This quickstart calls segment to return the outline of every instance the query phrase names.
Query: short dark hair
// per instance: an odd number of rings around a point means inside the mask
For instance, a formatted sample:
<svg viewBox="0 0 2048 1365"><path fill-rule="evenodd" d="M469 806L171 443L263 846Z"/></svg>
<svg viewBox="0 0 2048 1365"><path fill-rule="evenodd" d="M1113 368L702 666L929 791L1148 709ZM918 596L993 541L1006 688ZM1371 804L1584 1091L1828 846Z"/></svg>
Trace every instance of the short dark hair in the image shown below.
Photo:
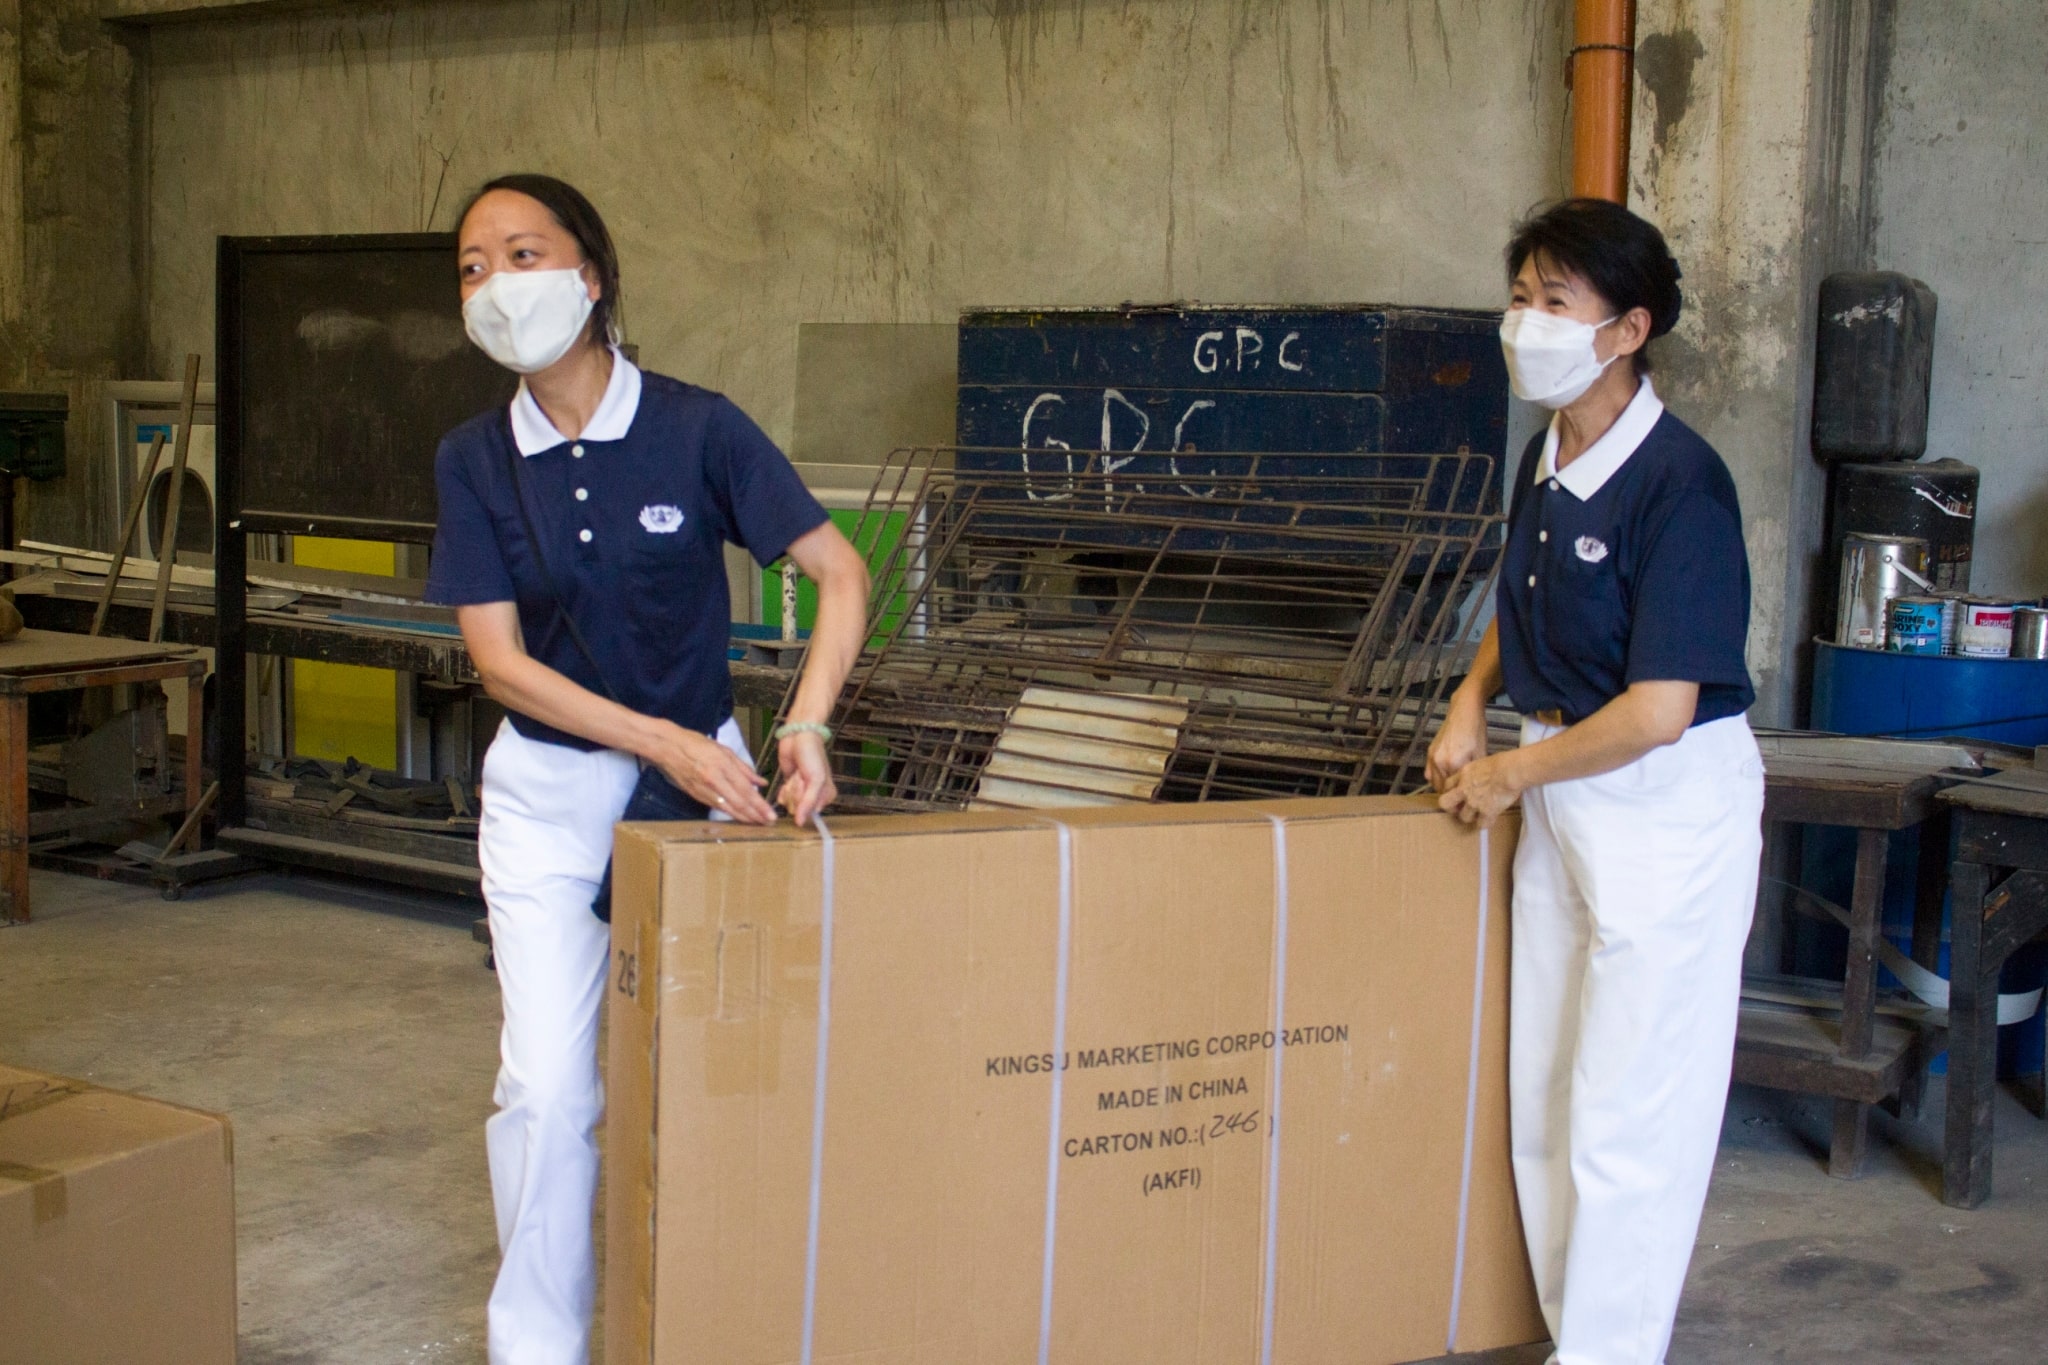
<svg viewBox="0 0 2048 1365"><path fill-rule="evenodd" d="M457 219L458 228L482 197L494 191L507 190L532 198L548 209L558 224L576 240L585 258L596 272L601 295L592 309L591 334L599 345L619 343L623 335L618 321L622 303L619 265L616 249L604 221L588 198L573 186L555 177L530 172L498 176L480 187L467 201Z"/></svg>
<svg viewBox="0 0 2048 1365"><path fill-rule="evenodd" d="M1650 314L1652 340L1673 329L1682 311L1681 271L1658 228L1618 203L1592 198L1573 198L1537 206L1515 226L1505 253L1508 278L1512 281L1532 256L1586 280L1618 316L1640 306ZM1638 350L1633 358L1638 375L1650 369L1645 350Z"/></svg>

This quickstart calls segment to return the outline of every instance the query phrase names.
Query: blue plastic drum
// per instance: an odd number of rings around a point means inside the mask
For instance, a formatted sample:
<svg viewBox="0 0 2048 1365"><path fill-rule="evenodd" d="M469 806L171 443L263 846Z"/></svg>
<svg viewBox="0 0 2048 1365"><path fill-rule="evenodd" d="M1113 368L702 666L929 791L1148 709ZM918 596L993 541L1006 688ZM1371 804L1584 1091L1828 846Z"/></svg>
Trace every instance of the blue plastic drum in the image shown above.
<svg viewBox="0 0 2048 1365"><path fill-rule="evenodd" d="M1926 738L1961 737L2025 746L2048 744L2048 661L1903 654L1816 642L1811 709L1811 728L1843 734Z"/></svg>

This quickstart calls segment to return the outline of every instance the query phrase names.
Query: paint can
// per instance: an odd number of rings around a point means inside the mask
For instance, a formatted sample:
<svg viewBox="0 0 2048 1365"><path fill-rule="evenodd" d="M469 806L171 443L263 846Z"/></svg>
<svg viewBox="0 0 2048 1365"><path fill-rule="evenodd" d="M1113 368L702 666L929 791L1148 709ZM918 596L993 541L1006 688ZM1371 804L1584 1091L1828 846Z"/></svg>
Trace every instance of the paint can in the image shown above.
<svg viewBox="0 0 2048 1365"><path fill-rule="evenodd" d="M1884 649L1887 603L1894 597L1932 591L1933 585L1927 575L1929 548L1925 538L1852 533L1845 538L1841 567L1837 616L1839 644L1870 649Z"/></svg>
<svg viewBox="0 0 2048 1365"><path fill-rule="evenodd" d="M2010 657L2037 660L2048 659L2048 610L2038 606L2020 606L2015 609L2013 618Z"/></svg>
<svg viewBox="0 0 2048 1365"><path fill-rule="evenodd" d="M1956 650L1958 654L1974 657L2008 657L2011 652L2016 604L2011 600L1972 596L1960 599Z"/></svg>
<svg viewBox="0 0 2048 1365"><path fill-rule="evenodd" d="M1945 621L1952 620L1953 606L1947 599L1933 595L1910 595L1892 598L1888 606L1885 648L1897 653L1941 655L1945 648Z"/></svg>
<svg viewBox="0 0 2048 1365"><path fill-rule="evenodd" d="M1962 591L1942 593L1945 605L1944 628L1944 654L1953 655L1957 652L1957 631L1962 612L1962 601L1969 595Z"/></svg>

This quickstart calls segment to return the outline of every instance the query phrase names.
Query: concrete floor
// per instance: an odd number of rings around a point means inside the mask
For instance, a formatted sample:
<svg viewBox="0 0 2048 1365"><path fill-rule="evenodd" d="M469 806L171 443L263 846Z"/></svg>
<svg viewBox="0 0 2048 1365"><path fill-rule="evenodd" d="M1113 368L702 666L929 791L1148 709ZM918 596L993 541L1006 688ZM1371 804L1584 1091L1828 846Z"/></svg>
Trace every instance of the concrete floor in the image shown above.
<svg viewBox="0 0 2048 1365"><path fill-rule="evenodd" d="M410 1365L483 1361L483 1307L496 1257L481 1133L495 1064L496 986L468 932L473 907L318 878L253 878L166 904L152 892L39 872L33 878L34 924L0 930L0 1058L230 1113L236 1125L242 1365ZM1828 1179L1817 1158L1828 1124L1822 1104L1738 1088L1670 1360L1675 1364L1909 1362L2036 1365L2048 1358L2048 1127L2002 1093L1994 1200L1976 1213L1946 1209L1938 1199L1938 1117L1911 1126L1877 1116L1870 1173L1854 1184ZM1540 1350L1495 1353L1485 1365L1542 1365Z"/></svg>

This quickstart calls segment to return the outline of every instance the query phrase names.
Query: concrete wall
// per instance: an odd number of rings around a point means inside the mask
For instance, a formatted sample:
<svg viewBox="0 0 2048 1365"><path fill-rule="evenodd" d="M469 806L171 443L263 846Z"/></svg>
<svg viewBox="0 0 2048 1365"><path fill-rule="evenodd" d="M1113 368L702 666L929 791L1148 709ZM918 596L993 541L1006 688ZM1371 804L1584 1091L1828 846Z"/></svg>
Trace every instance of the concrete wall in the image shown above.
<svg viewBox="0 0 2048 1365"><path fill-rule="evenodd" d="M1684 273L1685 310L1677 329L1652 350L1660 394L1672 410L1709 440L1732 468L1742 500L1752 576L1751 669L1759 690L1757 720L1789 724L1797 715L1811 552L1821 532L1820 472L1807 455L1805 394L1810 391L1812 299L1820 272L1813 248L1815 213L1813 150L1826 93L1815 57L1822 16L1819 0L1642 0L1638 12L1638 63L1631 173L1632 206L1663 228Z"/></svg>
<svg viewBox="0 0 2048 1365"><path fill-rule="evenodd" d="M69 474L48 484L19 483L18 535L88 543L112 532L102 525L107 461L97 458L107 438L96 381L139 372L141 365L140 263L131 96L136 64L129 37L100 23L98 0L8 0L0 6L0 387L64 393L70 398Z"/></svg>
<svg viewBox="0 0 2048 1365"><path fill-rule="evenodd" d="M1937 0L1894 0L1888 69L1875 126L1872 263L1921 277L1939 293L1928 457L1958 457L1983 471L1972 585L1979 590L2030 596L2048 593L2048 54L2048 8L2038 0L1979 0L1964 6Z"/></svg>
<svg viewBox="0 0 2048 1365"><path fill-rule="evenodd" d="M574 179L606 213L624 255L627 327L647 364L727 391L782 441L793 435L800 324L949 322L967 304L1099 303L1130 299L1292 302L1383 300L1493 307L1503 296L1498 254L1512 217L1563 185L1565 0L1242 0L1076 0L965 6L909 0L592 5L547 0L440 0L392 9L238 14L151 29L146 100L149 190L148 357L165 374L188 348L211 353L215 235L447 229L467 191L496 172L538 168Z"/></svg>

